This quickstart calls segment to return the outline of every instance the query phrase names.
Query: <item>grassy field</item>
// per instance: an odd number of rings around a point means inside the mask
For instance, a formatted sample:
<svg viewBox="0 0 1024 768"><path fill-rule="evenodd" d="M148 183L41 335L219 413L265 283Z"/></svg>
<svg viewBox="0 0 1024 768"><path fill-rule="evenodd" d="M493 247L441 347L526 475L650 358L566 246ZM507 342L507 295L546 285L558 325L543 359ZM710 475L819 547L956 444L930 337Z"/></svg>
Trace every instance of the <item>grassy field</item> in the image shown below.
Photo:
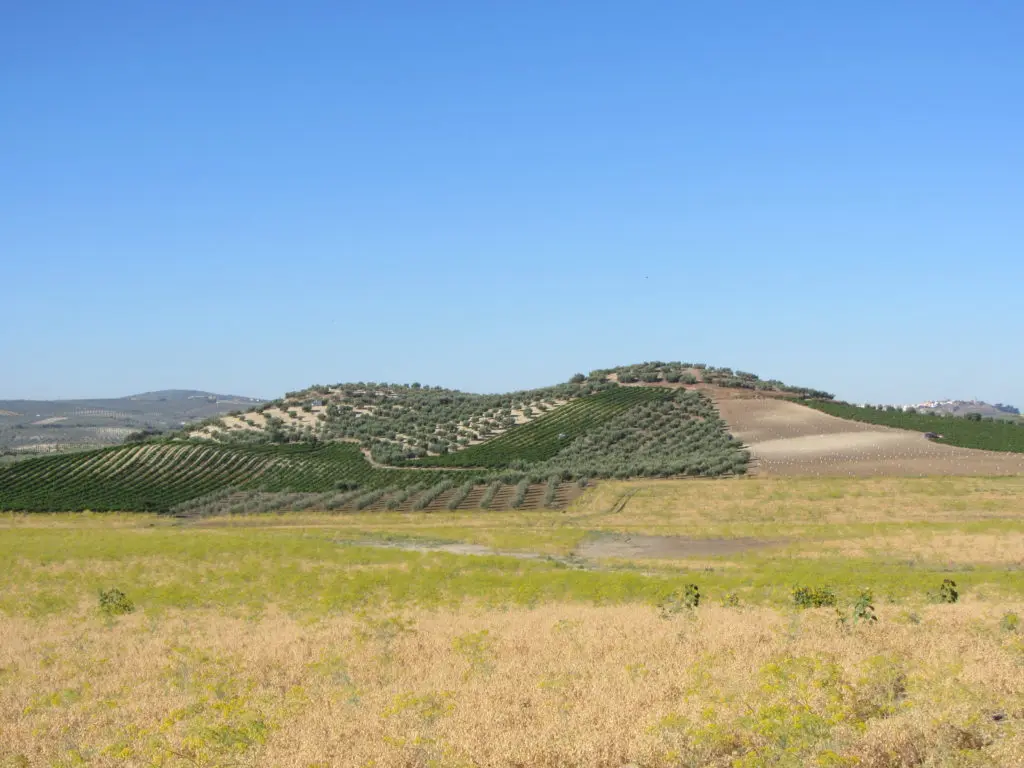
<svg viewBox="0 0 1024 768"><path fill-rule="evenodd" d="M609 482L590 490L565 511L320 514L300 513L177 521L154 515L4 515L0 520L0 766L608 766L1016 766L1024 760L1024 477L990 478L769 479ZM792 602L794 586L831 590L836 606L800 610ZM98 593L113 586L123 590L135 609L123 615L101 611ZM945 579L955 581L958 602L939 602Z"/></svg>

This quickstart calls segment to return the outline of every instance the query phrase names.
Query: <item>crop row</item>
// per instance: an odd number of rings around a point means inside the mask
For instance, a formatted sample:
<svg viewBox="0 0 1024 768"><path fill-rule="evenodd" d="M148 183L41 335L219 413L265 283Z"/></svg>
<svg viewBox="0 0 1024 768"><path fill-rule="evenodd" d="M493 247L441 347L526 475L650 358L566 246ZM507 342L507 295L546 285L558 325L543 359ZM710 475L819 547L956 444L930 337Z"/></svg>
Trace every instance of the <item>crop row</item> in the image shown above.
<svg viewBox="0 0 1024 768"><path fill-rule="evenodd" d="M639 387L633 388L617 387L595 395L577 399L529 423L512 428L495 439L465 449L456 453L430 457L408 462L417 466L503 468L515 462L537 462L550 459L572 441L640 403L664 399L671 396L671 390Z"/></svg>
<svg viewBox="0 0 1024 768"><path fill-rule="evenodd" d="M166 511L189 500L227 488L281 492L325 492L338 487L358 487L367 492L382 487L400 487L424 481L423 471L374 469L354 446L345 444L238 447L177 442L124 446L24 461L0 470L0 509L34 511L74 511L88 509L99 511Z"/></svg>

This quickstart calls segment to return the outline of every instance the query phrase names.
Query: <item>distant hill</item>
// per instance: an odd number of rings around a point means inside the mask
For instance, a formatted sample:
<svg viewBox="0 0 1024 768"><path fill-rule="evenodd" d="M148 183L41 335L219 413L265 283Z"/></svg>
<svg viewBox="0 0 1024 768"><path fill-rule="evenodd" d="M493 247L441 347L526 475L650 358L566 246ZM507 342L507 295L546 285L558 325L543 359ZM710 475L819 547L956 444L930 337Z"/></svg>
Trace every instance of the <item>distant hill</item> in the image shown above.
<svg viewBox="0 0 1024 768"><path fill-rule="evenodd" d="M124 397L64 400L0 400L0 451L23 453L43 453L92 446L101 446L121 443L130 434L141 431L158 432L177 430L189 424L232 412L247 409L263 402L257 398L218 394L195 390L163 390Z"/></svg>
<svg viewBox="0 0 1024 768"><path fill-rule="evenodd" d="M1003 404L992 404L982 401L947 400L949 401L933 401L920 404L915 407L918 412L939 415L945 415L964 416L968 414L977 413L984 417L1003 418L1011 418L1021 413L1016 407Z"/></svg>
<svg viewBox="0 0 1024 768"><path fill-rule="evenodd" d="M232 395L225 395L202 391L192 390L168 389L131 395L121 399L136 401L173 401L198 400L204 399L211 402L220 402L254 404L261 403L262 399Z"/></svg>
<svg viewBox="0 0 1024 768"><path fill-rule="evenodd" d="M943 416L957 416L962 417L971 414L977 414L983 417L1013 420L1020 415L1020 411L1017 407L1001 403L991 404L984 401L974 400L961 400L948 399L944 400L931 400L910 404L889 405L883 404L876 407L887 408L893 408L905 411L913 410L920 414Z"/></svg>

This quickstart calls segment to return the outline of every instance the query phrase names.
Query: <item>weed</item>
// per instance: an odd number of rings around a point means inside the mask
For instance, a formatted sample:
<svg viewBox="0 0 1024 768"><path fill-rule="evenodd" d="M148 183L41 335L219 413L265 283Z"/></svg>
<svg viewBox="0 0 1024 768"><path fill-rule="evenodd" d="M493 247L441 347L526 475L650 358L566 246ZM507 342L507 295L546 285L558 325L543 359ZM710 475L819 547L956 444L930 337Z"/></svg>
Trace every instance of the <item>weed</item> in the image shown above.
<svg viewBox="0 0 1024 768"><path fill-rule="evenodd" d="M452 650L466 660L469 664L470 669L466 672L467 677L473 673L485 673L490 671L493 654L493 640L488 629L462 635L453 639Z"/></svg>
<svg viewBox="0 0 1024 768"><path fill-rule="evenodd" d="M824 607L834 607L837 603L837 599L833 590L829 587L809 587L799 586L793 589L792 595L794 604L801 609Z"/></svg>
<svg viewBox="0 0 1024 768"><path fill-rule="evenodd" d="M854 623L866 622L870 623L877 622L872 594L869 589L864 589L853 606L853 617Z"/></svg>
<svg viewBox="0 0 1024 768"><path fill-rule="evenodd" d="M381 714L382 718L388 718L403 714L410 714L424 724L431 724L440 718L449 714L454 710L454 693L450 691L438 691L419 695L409 692L397 695L389 706L384 709Z"/></svg>
<svg viewBox="0 0 1024 768"><path fill-rule="evenodd" d="M662 619L670 619L684 611L693 611L699 606L701 598L699 588L696 584L687 584L683 589L674 591L664 598L659 604L659 613Z"/></svg>
<svg viewBox="0 0 1024 768"><path fill-rule="evenodd" d="M907 676L902 661L885 656L876 656L865 661L861 667L860 674L847 698L848 717L856 722L865 722L873 718L888 717L895 714L902 705L907 696Z"/></svg>
<svg viewBox="0 0 1024 768"><path fill-rule="evenodd" d="M100 610L109 616L117 616L127 614L134 611L134 604L123 591L115 587L99 591L99 606Z"/></svg>
<svg viewBox="0 0 1024 768"><path fill-rule="evenodd" d="M1016 632L1020 630L1021 622L1019 615L1016 613L1011 611L1003 615L1000 622L1000 628L1005 631L1010 632Z"/></svg>
<svg viewBox="0 0 1024 768"><path fill-rule="evenodd" d="M944 579L937 592L930 595L933 601L938 603L951 604L958 602L959 598L959 593L956 582L948 578Z"/></svg>

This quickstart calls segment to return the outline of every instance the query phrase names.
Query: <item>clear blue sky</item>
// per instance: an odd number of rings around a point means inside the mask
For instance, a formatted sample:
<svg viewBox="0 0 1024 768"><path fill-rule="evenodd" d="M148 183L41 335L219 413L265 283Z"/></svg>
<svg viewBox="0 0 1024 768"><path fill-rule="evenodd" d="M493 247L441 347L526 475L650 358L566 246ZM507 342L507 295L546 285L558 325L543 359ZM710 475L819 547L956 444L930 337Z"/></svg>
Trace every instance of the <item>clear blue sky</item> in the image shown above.
<svg viewBox="0 0 1024 768"><path fill-rule="evenodd" d="M5 3L0 30L0 397L81 397L180 387L271 397L308 385L353 380L420 381L482 392L547 385L581 371L650 359L704 361L833 391L850 400L899 401L962 396L1024 404L1024 6L1017 0L978 2L301 2L51 2Z"/></svg>

